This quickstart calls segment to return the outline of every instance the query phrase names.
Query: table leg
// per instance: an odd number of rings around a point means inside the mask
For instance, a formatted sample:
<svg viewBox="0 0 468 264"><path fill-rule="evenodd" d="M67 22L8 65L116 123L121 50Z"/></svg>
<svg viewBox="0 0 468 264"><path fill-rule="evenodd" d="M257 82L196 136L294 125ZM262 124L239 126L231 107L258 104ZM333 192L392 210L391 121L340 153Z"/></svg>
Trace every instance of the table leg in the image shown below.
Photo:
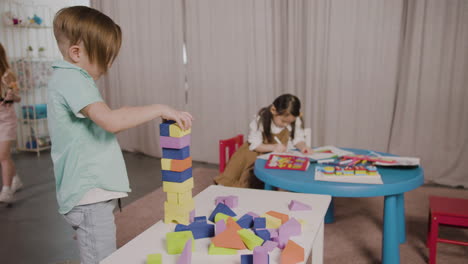
<svg viewBox="0 0 468 264"><path fill-rule="evenodd" d="M400 193L402 194L397 195L397 223L398 227L399 241L401 244L406 242L406 233L405 216L404 197L404 193Z"/></svg>
<svg viewBox="0 0 468 264"><path fill-rule="evenodd" d="M399 242L397 214L397 195L390 195L384 197L384 221L383 225L382 248L382 264L399 264L400 262Z"/></svg>
<svg viewBox="0 0 468 264"><path fill-rule="evenodd" d="M265 183L264 184L264 189L267 190L274 190L274 187L272 185Z"/></svg>
<svg viewBox="0 0 468 264"><path fill-rule="evenodd" d="M323 221L320 225L315 238L312 248L312 264L322 264L323 262L324 239L324 224Z"/></svg>
<svg viewBox="0 0 468 264"><path fill-rule="evenodd" d="M325 218L325 223L333 223L335 221L334 214L334 198L332 197L331 201L326 213Z"/></svg>

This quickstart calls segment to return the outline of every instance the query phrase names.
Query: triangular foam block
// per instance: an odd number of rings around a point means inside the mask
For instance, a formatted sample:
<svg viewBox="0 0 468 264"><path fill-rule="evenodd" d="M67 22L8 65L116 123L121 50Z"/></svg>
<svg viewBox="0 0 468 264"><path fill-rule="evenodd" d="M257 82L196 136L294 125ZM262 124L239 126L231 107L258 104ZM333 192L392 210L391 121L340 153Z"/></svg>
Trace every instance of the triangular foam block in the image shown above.
<svg viewBox="0 0 468 264"><path fill-rule="evenodd" d="M296 200L291 200L291 201L288 206L289 210L293 211L310 210L312 209L310 205L305 204Z"/></svg>
<svg viewBox="0 0 468 264"><path fill-rule="evenodd" d="M227 248L234 249L246 249L246 247L237 232L238 231L233 228L229 228L224 231L218 235L213 238L212 239L212 243L217 247Z"/></svg>
<svg viewBox="0 0 468 264"><path fill-rule="evenodd" d="M192 241L190 238L186 243L182 253L177 262L177 264L191 264L192 252Z"/></svg>
<svg viewBox="0 0 468 264"><path fill-rule="evenodd" d="M281 254L281 264L295 264L299 262L303 262L304 260L304 248L303 248L293 241L289 240Z"/></svg>

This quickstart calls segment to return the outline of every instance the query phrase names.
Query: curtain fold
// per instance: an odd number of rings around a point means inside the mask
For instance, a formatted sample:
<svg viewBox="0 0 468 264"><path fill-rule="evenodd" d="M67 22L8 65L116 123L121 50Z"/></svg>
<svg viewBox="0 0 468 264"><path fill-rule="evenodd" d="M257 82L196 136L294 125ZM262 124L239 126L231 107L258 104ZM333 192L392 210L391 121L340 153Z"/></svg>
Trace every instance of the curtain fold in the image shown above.
<svg viewBox="0 0 468 264"><path fill-rule="evenodd" d="M281 53L275 40L282 40L282 36L274 28L278 23L273 16L280 1L258 0L254 1L248 0L199 0L197 1L186 1L186 38L188 59L187 70L189 109L196 119L192 132L192 154L195 159L214 163L218 163L218 141L242 133L246 134L248 130L248 124L259 109L270 104L279 93L282 88L274 81L280 73L278 57Z"/></svg>
<svg viewBox="0 0 468 264"><path fill-rule="evenodd" d="M135 1L113 0L96 0L91 2L91 6L110 16L121 27L123 34L123 42L119 55L108 73L99 83L103 90L104 98L111 108L161 103L180 109L185 108L185 73L182 55L183 39L183 17L182 0L145 0ZM118 137L121 147L126 150L142 152L154 156L161 156L161 149L159 145L159 122L153 122L119 133Z"/></svg>
<svg viewBox="0 0 468 264"><path fill-rule="evenodd" d="M404 43L398 94L396 100L395 118L390 145L390 152L395 153L421 157L426 180L444 185L468 187L468 116L468 79L465 75L468 71L468 2L461 0L444 1L430 0L415 0L408 3L408 22L406 28L406 38Z"/></svg>

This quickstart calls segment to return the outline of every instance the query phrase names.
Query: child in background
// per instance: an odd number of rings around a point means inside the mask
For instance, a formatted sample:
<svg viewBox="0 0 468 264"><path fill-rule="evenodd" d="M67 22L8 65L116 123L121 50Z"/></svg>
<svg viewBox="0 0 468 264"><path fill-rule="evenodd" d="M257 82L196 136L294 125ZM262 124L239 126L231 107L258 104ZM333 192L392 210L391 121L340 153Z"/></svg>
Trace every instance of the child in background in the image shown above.
<svg viewBox="0 0 468 264"><path fill-rule="evenodd" d="M19 90L18 89L15 75L11 72L4 47L0 43L0 166L2 170L2 179L3 185L0 194L0 203L12 203L14 199L14 193L21 188L23 185L20 179L16 174L16 170L11 155L11 148L12 142L16 139L17 131L17 120L15 110L12 103L20 102L21 99L18 94Z"/></svg>
<svg viewBox="0 0 468 264"><path fill-rule="evenodd" d="M300 110L301 105L300 101L296 96L289 94L283 94L274 100L273 104L259 110L257 117L249 124L250 130L247 142L242 145L234 154L229 161L224 172L215 178L215 183L227 186L240 187L261 188L263 183L254 176L253 171L254 164L257 156L266 152L284 152L290 149L297 148L303 153L312 153L313 151L306 145Z"/></svg>
<svg viewBox="0 0 468 264"><path fill-rule="evenodd" d="M116 250L116 230L113 212L117 199L126 196L130 191L126 169L121 150L115 136L117 132L134 127L159 117L175 121L183 130L191 127L192 117L189 113L177 111L165 105L158 104L136 107L125 107L114 110L110 109L103 100L95 83L108 69L116 57L121 45L121 29L111 18L96 10L82 5L61 9L54 18L53 27L55 37L64 60L53 63L54 72L49 82L48 91L48 122L52 145L51 155L53 160L59 213L63 214L65 219L76 231L82 264L96 264Z"/></svg>

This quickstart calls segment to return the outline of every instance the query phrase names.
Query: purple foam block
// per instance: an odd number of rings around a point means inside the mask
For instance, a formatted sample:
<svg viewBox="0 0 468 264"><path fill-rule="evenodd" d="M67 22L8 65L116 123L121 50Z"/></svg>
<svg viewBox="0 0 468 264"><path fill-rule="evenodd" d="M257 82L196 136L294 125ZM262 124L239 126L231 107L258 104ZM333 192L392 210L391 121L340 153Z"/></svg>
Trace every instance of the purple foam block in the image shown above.
<svg viewBox="0 0 468 264"><path fill-rule="evenodd" d="M306 210L310 210L312 209L310 205L305 204L296 200L291 200L291 201L288 206L289 208L289 210L294 211Z"/></svg>
<svg viewBox="0 0 468 264"><path fill-rule="evenodd" d="M301 224L294 218L290 218L287 222L280 227L278 231L280 235L285 234L289 236L296 236L301 234Z"/></svg>
<svg viewBox="0 0 468 264"><path fill-rule="evenodd" d="M177 137L173 137L161 136L160 139L160 145L162 148L181 149L185 147L190 145L191 140L191 136L189 133L188 135L178 138Z"/></svg>
<svg viewBox="0 0 468 264"><path fill-rule="evenodd" d="M256 264L268 264L269 262L269 260L268 249L261 246L258 246L254 248L253 255L253 263Z"/></svg>
<svg viewBox="0 0 468 264"><path fill-rule="evenodd" d="M276 229L267 229L270 233L270 238L277 238L278 236L278 230Z"/></svg>
<svg viewBox="0 0 468 264"><path fill-rule="evenodd" d="M290 238L290 236L286 233L281 234L281 233L275 238L273 238L273 241L277 242L280 249L284 249L286 245Z"/></svg>
<svg viewBox="0 0 468 264"><path fill-rule="evenodd" d="M248 212L247 214L251 215L254 219L258 217L259 217L259 215L253 212Z"/></svg>
<svg viewBox="0 0 468 264"><path fill-rule="evenodd" d="M273 251L278 245L278 243L270 240L267 241L266 240L262 246L263 247L267 249L269 253L270 252Z"/></svg>
<svg viewBox="0 0 468 264"><path fill-rule="evenodd" d="M217 235L223 232L226 228L226 224L224 220L219 220L219 221L215 223L215 235Z"/></svg>
<svg viewBox="0 0 468 264"><path fill-rule="evenodd" d="M192 252L192 239L189 239L186 243L183 251L181 255L177 261L177 264L191 264Z"/></svg>
<svg viewBox="0 0 468 264"><path fill-rule="evenodd" d="M191 211L189 215L189 222L192 223L194 222L195 214L195 209Z"/></svg>
<svg viewBox="0 0 468 264"><path fill-rule="evenodd" d="M231 196L233 195L229 196L224 200L224 203L231 208L236 208L238 205L238 197L236 196Z"/></svg>

